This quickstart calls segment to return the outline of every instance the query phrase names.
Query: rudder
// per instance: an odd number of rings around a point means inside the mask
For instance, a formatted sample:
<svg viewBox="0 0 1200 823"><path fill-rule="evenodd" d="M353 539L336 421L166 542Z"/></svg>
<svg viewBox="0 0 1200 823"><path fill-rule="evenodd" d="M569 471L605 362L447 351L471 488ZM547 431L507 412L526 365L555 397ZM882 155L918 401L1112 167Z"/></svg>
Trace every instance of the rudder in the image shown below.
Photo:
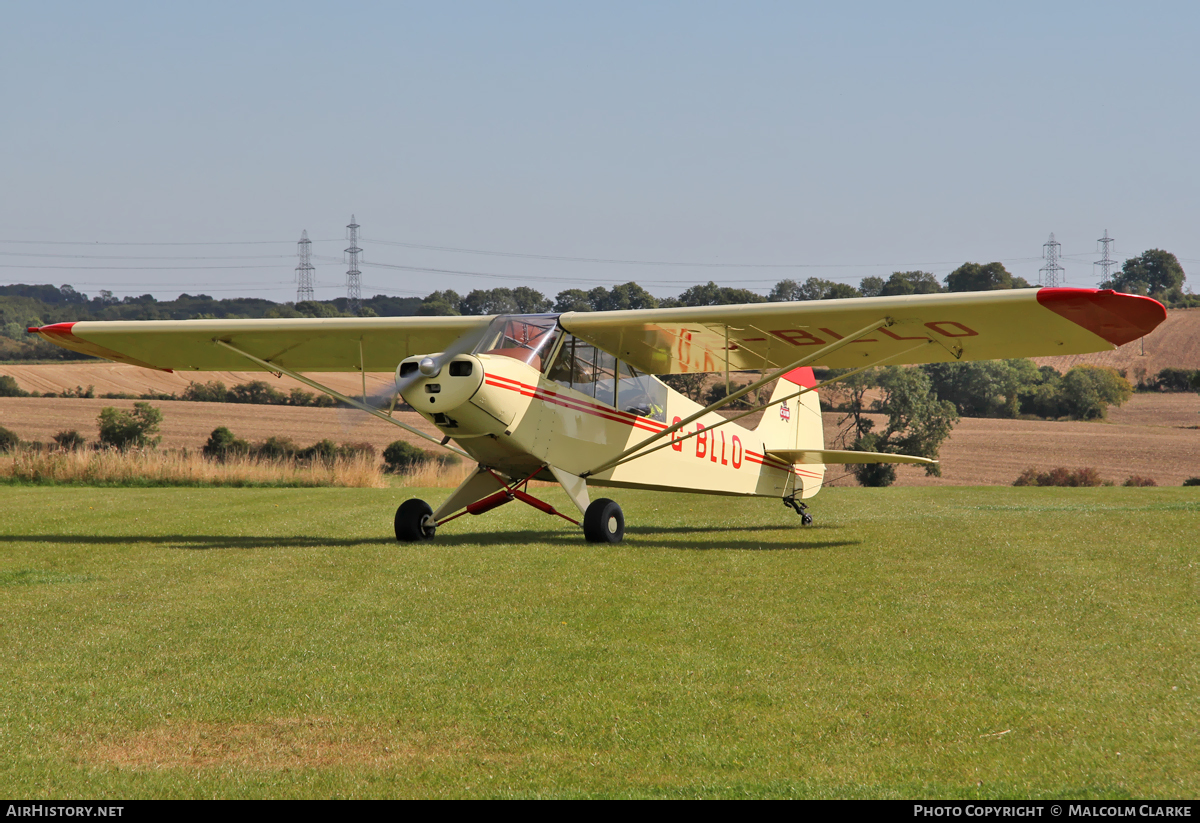
<svg viewBox="0 0 1200 823"><path fill-rule="evenodd" d="M769 401L776 405L768 405L755 431L761 440L766 450L785 449L813 449L820 450L825 448L822 417L817 391L806 392L798 397L775 403L801 389L815 386L817 381L811 367L800 367L784 375L777 381ZM806 465L797 467L796 482L801 485L803 499L815 495L821 486L825 471L824 465Z"/></svg>

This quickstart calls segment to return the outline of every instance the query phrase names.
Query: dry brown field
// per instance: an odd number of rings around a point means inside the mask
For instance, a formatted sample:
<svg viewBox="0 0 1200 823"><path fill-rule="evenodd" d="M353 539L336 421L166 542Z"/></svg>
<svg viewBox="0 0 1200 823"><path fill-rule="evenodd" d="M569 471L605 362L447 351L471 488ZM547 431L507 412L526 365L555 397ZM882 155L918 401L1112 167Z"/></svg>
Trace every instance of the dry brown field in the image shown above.
<svg viewBox="0 0 1200 823"><path fill-rule="evenodd" d="M149 401L163 412L161 447L173 449L200 449L217 426L226 426L237 436L250 441L260 441L272 436L287 436L303 447L327 438L339 443L370 443L379 451L398 438L435 451L437 447L399 428L365 413L345 409L175 401ZM98 437L97 419L101 409L108 406L131 410L136 400L120 400L63 398L0 398L0 424L14 431L24 440L49 442L58 431L75 429L92 442ZM440 439L440 433L417 414L409 412L396 415L406 422Z"/></svg>
<svg viewBox="0 0 1200 823"><path fill-rule="evenodd" d="M96 395L111 393L145 394L149 393L182 394L191 382L204 383L218 380L228 387L257 380L265 380L273 388L286 394L294 387L313 392L309 387L286 376L279 377L264 371L216 372L174 372L158 371L130 365L92 360L86 361L34 365L0 364L0 375L11 375L25 392L59 393L81 387L93 386ZM356 396L362 393L362 379L357 372L310 374L315 380L343 393ZM366 384L368 394L387 387L394 379L393 373L367 373Z"/></svg>
<svg viewBox="0 0 1200 823"><path fill-rule="evenodd" d="M900 485L1008 485L1026 468L1095 467L1104 478L1120 483L1133 474L1154 478L1159 485L1180 485L1186 478L1200 475L1200 396L1195 394L1138 394L1122 407L1111 410L1108 422L1057 422L963 418L941 450L943 478L927 478L919 467L899 467ZM238 436L254 442L275 435L287 436L303 446L328 437L336 442L369 442L379 450L399 438L423 447L432 445L398 428L361 413L337 409L163 401L152 403L163 411L163 447L199 449L216 426L227 426ZM0 398L0 424L15 431L22 439L48 442L56 432L74 428L93 441L97 435L97 416L104 406L131 408L134 401L63 398ZM827 447L837 447L834 437L841 414L825 414ZM399 418L437 437L436 430L414 413L399 413ZM845 472L836 465L827 472L831 480ZM845 478L836 485L853 484Z"/></svg>
<svg viewBox="0 0 1200 823"><path fill-rule="evenodd" d="M898 485L1010 485L1024 469L1033 467L1043 471L1060 466L1074 469L1093 466L1103 478L1120 484L1132 474L1152 478L1160 485L1181 485L1186 478L1200 476L1200 394L1135 394L1123 407L1110 409L1108 421L1068 422L962 418L940 450L942 477L927 477L921 467L898 466ZM827 442L831 438L842 415L828 412L824 416ZM832 478L844 473L839 467L829 467L826 476ZM836 485L854 484L850 478Z"/></svg>
<svg viewBox="0 0 1200 823"><path fill-rule="evenodd" d="M1049 365L1063 373L1078 365L1094 365L1110 367L1122 372L1135 384L1142 375L1153 376L1166 367L1193 369L1200 369L1200 309L1177 309L1167 311L1167 319L1149 335L1113 350L1088 354L1033 358L1039 366Z"/></svg>

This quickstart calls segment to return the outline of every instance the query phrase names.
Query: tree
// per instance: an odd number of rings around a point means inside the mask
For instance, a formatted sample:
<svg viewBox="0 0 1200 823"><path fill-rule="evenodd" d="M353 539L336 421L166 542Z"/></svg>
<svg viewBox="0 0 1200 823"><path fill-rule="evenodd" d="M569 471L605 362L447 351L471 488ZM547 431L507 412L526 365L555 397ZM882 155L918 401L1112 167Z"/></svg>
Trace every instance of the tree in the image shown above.
<svg viewBox="0 0 1200 823"><path fill-rule="evenodd" d="M21 389L15 378L8 375L0 375L0 397L24 397L29 396L29 393Z"/></svg>
<svg viewBox="0 0 1200 823"><path fill-rule="evenodd" d="M881 295L885 284L883 278L871 276L863 278L860 282L859 293L865 297L872 297Z"/></svg>
<svg viewBox="0 0 1200 823"><path fill-rule="evenodd" d="M1101 419L1106 418L1108 405L1120 405L1132 395L1132 385L1113 369L1094 366L1077 366L1061 377L1052 367L1047 366L1040 369L1041 382L1028 384L1020 390L1020 405L1023 411L1048 418Z"/></svg>
<svg viewBox="0 0 1200 823"><path fill-rule="evenodd" d="M766 302L766 298L748 290L729 287L720 287L711 281L707 284L693 286L684 292L674 301L675 305L693 307L701 306Z"/></svg>
<svg viewBox="0 0 1200 823"><path fill-rule="evenodd" d="M16 450L20 441L19 436L14 432L0 425L0 453L4 453Z"/></svg>
<svg viewBox="0 0 1200 823"><path fill-rule="evenodd" d="M568 289L560 292L556 295L554 307L554 311L558 312L581 311L594 311L588 293L580 289Z"/></svg>
<svg viewBox="0 0 1200 823"><path fill-rule="evenodd" d="M203 455L223 462L232 454L246 454L251 450L247 441L238 438L226 427L222 426L213 430L203 449Z"/></svg>
<svg viewBox="0 0 1200 823"><path fill-rule="evenodd" d="M482 315L515 314L520 313L520 308L512 290L501 287L488 290L475 289L461 300L458 308L462 315Z"/></svg>
<svg viewBox="0 0 1200 823"><path fill-rule="evenodd" d="M522 286L513 289L511 293L520 313L529 314L548 312L552 307L552 301L548 300L539 292L531 288Z"/></svg>
<svg viewBox="0 0 1200 823"><path fill-rule="evenodd" d="M615 286L598 302L593 300L593 309L599 311L607 311L649 309L658 308L658 300L633 281L624 284ZM594 295L597 291L603 292L603 289L594 289L588 296Z"/></svg>
<svg viewBox="0 0 1200 823"><path fill-rule="evenodd" d="M943 288L932 273L916 271L908 272L894 272L882 287L880 294L884 296L937 293L943 292Z"/></svg>
<svg viewBox="0 0 1200 823"><path fill-rule="evenodd" d="M797 281L790 279L785 279L777 283L772 289L767 298L769 302L793 302L808 299L804 294L801 286Z"/></svg>
<svg viewBox="0 0 1200 823"><path fill-rule="evenodd" d="M842 391L848 395L847 414L842 421L841 442L850 441L853 450L915 455L937 459L940 444L948 437L959 417L952 403L936 398L929 377L919 369L891 366L881 369L872 369L849 378L844 382ZM861 484L872 486L889 486L895 479L895 464L861 464L851 469ZM868 414L887 414L888 423L881 433L874 430L876 423ZM866 398L868 390L877 387L883 392L879 399L868 402ZM927 475L940 476L941 472L938 463L925 466Z"/></svg>
<svg viewBox="0 0 1200 823"><path fill-rule="evenodd" d="M328 317L337 317L341 315L336 306L330 303L315 301L302 301L295 304L294 308L301 316L317 318Z"/></svg>
<svg viewBox="0 0 1200 823"><path fill-rule="evenodd" d="M834 282L830 286L826 291L821 299L840 299L857 298L862 296L859 291L849 284Z"/></svg>
<svg viewBox="0 0 1200 823"><path fill-rule="evenodd" d="M1042 382L1042 376L1033 362L1027 359L1011 359L1013 360L937 363L923 364L920 368L930 377L933 389L939 398L953 403L961 416L974 417L1016 417L1020 411L1020 393Z"/></svg>
<svg viewBox="0 0 1200 823"><path fill-rule="evenodd" d="M701 402L701 396L709 375L705 373L685 373L681 374L660 375L659 379L665 384L674 390L690 398L695 402Z"/></svg>
<svg viewBox="0 0 1200 823"><path fill-rule="evenodd" d="M766 298L772 302L849 298L861 296L860 292L847 284L826 280L820 278L810 277L802 285L791 279L779 281Z"/></svg>
<svg viewBox="0 0 1200 823"><path fill-rule="evenodd" d="M132 447L145 448L157 445L162 437L154 437L162 420L162 412L146 402L136 402L132 411L125 411L106 406L99 415L99 441L103 445L124 450Z"/></svg>
<svg viewBox="0 0 1200 823"><path fill-rule="evenodd" d="M287 396L272 387L266 381L256 380L243 384L239 384L230 389L227 395L227 401L233 403L260 404L273 404L280 405L286 402Z"/></svg>
<svg viewBox="0 0 1200 823"><path fill-rule="evenodd" d="M62 430L54 435L53 439L60 449L67 451L77 451L83 449L86 439L76 430Z"/></svg>
<svg viewBox="0 0 1200 823"><path fill-rule="evenodd" d="M1016 287L1014 278L999 261L983 265L967 262L946 277L947 288L951 292L964 292L1009 289ZM1026 282L1018 278L1022 284Z"/></svg>
<svg viewBox="0 0 1200 823"><path fill-rule="evenodd" d="M428 295L417 309L415 314L423 316L450 316L462 314L459 307L462 299L458 293L452 290L443 291L435 291Z"/></svg>
<svg viewBox="0 0 1200 823"><path fill-rule="evenodd" d="M1176 300L1182 297L1182 286L1186 277L1183 269L1175 255L1159 249L1152 249L1145 252L1140 256L1126 260L1121 269L1111 280L1101 283L1101 288L1110 288L1130 294L1148 295L1164 301Z"/></svg>
<svg viewBox="0 0 1200 823"><path fill-rule="evenodd" d="M225 385L219 379L203 383L191 381L182 394L182 399L186 401L203 402L226 402L228 397L228 391Z"/></svg>
<svg viewBox="0 0 1200 823"><path fill-rule="evenodd" d="M1062 391L1067 412L1073 418L1086 420L1091 419L1102 419L1106 417L1108 405L1122 405L1132 394L1132 387L1127 380L1111 368L1095 366L1078 366L1071 369L1062 379Z"/></svg>
<svg viewBox="0 0 1200 823"><path fill-rule="evenodd" d="M411 469L417 465L427 461L431 458L427 452L402 440L393 441L384 451L383 456L385 463L385 471L391 473L402 473Z"/></svg>

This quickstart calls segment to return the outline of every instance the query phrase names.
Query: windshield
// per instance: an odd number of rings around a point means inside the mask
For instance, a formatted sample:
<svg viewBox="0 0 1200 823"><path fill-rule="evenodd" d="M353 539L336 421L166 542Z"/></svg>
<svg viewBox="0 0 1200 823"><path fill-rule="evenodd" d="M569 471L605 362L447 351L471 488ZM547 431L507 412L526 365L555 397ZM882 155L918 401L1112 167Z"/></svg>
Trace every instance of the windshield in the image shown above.
<svg viewBox="0 0 1200 823"><path fill-rule="evenodd" d="M477 354L506 356L524 362L541 372L544 359L548 357L560 332L557 325L558 315L531 315L527 316L500 316L494 319L473 353Z"/></svg>

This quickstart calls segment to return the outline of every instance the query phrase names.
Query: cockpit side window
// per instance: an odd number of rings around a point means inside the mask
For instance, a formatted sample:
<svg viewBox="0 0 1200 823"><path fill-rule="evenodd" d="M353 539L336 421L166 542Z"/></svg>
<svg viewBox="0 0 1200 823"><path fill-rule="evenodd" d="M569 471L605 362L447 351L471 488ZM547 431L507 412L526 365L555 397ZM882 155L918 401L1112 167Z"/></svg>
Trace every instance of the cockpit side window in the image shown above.
<svg viewBox="0 0 1200 823"><path fill-rule="evenodd" d="M567 334L558 354L546 372L547 377L562 386L573 389L604 404L641 416L665 422L666 387L654 377L638 373L627 364L619 361L611 355Z"/></svg>
<svg viewBox="0 0 1200 823"><path fill-rule="evenodd" d="M644 417L664 422L667 416L665 412L667 389L661 382L652 376L639 373L627 364L620 363L620 378L618 384L618 407L623 410Z"/></svg>

